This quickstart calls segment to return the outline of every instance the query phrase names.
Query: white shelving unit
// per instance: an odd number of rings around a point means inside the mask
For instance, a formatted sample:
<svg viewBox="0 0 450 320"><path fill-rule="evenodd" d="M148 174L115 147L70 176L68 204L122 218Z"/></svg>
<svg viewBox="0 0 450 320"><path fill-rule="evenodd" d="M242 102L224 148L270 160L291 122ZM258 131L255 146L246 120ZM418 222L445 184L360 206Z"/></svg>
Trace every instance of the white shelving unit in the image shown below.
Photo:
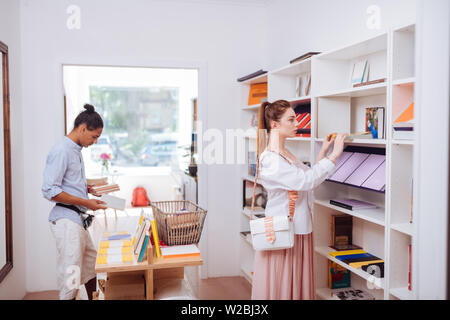
<svg viewBox="0 0 450 320"><path fill-rule="evenodd" d="M350 270L352 287L369 292L377 299L416 299L414 277L412 277L412 290L408 290L409 248L412 244L412 274L416 268L416 228L410 220L414 221L412 191L414 187L413 170L414 140L392 140L392 124L402 110L414 100L415 74L414 67L415 25L411 24L392 29L366 40L323 53L306 60L271 71L266 75L242 84L241 128L248 129L252 114L257 114L258 106L245 106L250 83L268 81L268 100L272 102L281 98L294 103L299 100L310 101L312 120L311 138L290 138L287 147L302 160L314 164L324 138L330 132L344 132L348 133L365 131L365 106L381 106L385 108L385 130L383 139L355 139L345 144L384 149L386 156L386 185L383 193L326 181L314 190L315 199L313 208L315 253L316 298L332 300L331 291L328 287L328 260L333 261ZM353 268L328 254L331 236L331 215L345 214L353 216L353 243L359 245L366 251L384 260L384 278L375 278L362 270ZM350 84L353 63L361 59L367 59L370 66L369 81L385 78L385 82L354 88ZM347 197L374 203L378 208L353 211L330 205L329 199ZM244 277L251 281L253 250L248 241L241 236L241 269ZM307 72L311 73L311 88L309 96L294 98L296 77ZM240 211L241 231L248 231L248 215ZM248 145L256 150L256 137L248 136ZM242 179L247 178L247 166L243 166Z"/></svg>

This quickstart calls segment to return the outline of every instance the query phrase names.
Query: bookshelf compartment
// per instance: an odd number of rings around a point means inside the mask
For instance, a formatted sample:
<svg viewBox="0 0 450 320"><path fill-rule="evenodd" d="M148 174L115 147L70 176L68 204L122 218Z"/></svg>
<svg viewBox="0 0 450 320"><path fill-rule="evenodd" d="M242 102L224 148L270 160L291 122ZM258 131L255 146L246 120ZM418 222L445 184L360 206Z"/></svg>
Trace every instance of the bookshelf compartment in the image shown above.
<svg viewBox="0 0 450 320"><path fill-rule="evenodd" d="M351 80L354 64L359 61L363 60L367 60L369 67L369 72L367 81L370 81L387 78L387 33L370 39L363 42L352 45L344 48L329 52L313 57L312 70L314 76L312 80L314 90L318 96L326 95L327 93L335 91L346 91L353 88Z"/></svg>
<svg viewBox="0 0 450 320"><path fill-rule="evenodd" d="M393 31L393 65L392 72L394 81L400 79L405 78L414 77L415 73L414 67L415 61L415 25L410 25Z"/></svg>
<svg viewBox="0 0 450 320"><path fill-rule="evenodd" d="M413 186L412 188L413 180L413 146L400 144L401 145L392 145L391 152L391 198L391 213L390 222L393 226L398 225L400 226L398 230L404 230L403 225L408 224L412 221L413 213L412 214L413 204L412 206L413 198Z"/></svg>
<svg viewBox="0 0 450 320"><path fill-rule="evenodd" d="M317 139L324 139L328 134L333 132L353 134L358 133L362 133L366 131L366 108L373 107L380 107L384 108L383 119L378 119L383 130L379 132L378 139L373 139L371 135L367 138L357 138L352 142L370 143L372 142L385 143L386 131L386 93L371 96L353 97L355 98L345 97L323 97L317 99Z"/></svg>
<svg viewBox="0 0 450 320"><path fill-rule="evenodd" d="M408 290L409 262L409 245L411 245L412 240L410 236L395 230L391 230L390 243L390 262L389 266L390 288L390 293L393 294L399 298L403 298L410 295L414 292Z"/></svg>
<svg viewBox="0 0 450 320"><path fill-rule="evenodd" d="M280 99L289 100L296 100L301 97L305 98L309 96L312 82L311 75L311 59L308 59L280 68L269 73L269 101L272 102ZM300 84L298 77L300 77Z"/></svg>

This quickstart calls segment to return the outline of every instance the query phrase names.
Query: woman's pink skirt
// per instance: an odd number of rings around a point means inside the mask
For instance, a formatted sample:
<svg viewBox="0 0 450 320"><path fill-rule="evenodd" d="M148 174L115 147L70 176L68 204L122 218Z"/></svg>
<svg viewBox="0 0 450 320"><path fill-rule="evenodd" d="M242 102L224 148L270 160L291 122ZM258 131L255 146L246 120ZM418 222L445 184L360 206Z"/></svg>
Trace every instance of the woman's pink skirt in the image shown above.
<svg viewBox="0 0 450 320"><path fill-rule="evenodd" d="M252 299L257 300L309 300L314 299L315 295L314 276L313 269L314 271L313 260L314 256L313 233L302 235L295 235L294 246L290 249L267 251L255 251L254 270L252 292Z"/></svg>

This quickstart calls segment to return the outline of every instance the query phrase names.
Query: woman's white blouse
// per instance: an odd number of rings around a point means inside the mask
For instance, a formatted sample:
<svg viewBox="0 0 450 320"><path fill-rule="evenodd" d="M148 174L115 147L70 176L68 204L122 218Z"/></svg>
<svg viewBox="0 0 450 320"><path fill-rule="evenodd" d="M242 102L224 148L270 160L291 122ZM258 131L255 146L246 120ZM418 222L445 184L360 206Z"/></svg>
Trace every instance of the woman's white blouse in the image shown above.
<svg viewBox="0 0 450 320"><path fill-rule="evenodd" d="M268 194L268 199L265 210L265 216L285 215L289 215L289 204L288 191L294 190L298 191L298 198L296 202L293 222L295 234L308 234L312 232L312 211L313 197L312 190L325 180L334 170L335 164L326 157L321 160L311 168L299 162L291 164L285 159L277 153L266 150L260 156L258 181L266 190Z"/></svg>

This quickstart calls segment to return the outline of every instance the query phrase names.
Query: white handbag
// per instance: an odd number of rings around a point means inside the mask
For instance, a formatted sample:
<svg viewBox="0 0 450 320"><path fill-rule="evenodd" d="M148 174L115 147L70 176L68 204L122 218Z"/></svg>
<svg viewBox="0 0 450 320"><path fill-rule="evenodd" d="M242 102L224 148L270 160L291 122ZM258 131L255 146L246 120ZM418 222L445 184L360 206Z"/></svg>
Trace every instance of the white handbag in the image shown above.
<svg viewBox="0 0 450 320"><path fill-rule="evenodd" d="M265 250L278 250L292 248L294 244L294 230L292 220L293 210L290 211L290 215L286 215L274 216L256 219L253 219L255 196L259 165L259 157L258 155L256 170L250 218L250 230L252 237L253 248L258 251ZM290 203L290 209L291 209L293 203ZM295 210L295 200L293 205Z"/></svg>

